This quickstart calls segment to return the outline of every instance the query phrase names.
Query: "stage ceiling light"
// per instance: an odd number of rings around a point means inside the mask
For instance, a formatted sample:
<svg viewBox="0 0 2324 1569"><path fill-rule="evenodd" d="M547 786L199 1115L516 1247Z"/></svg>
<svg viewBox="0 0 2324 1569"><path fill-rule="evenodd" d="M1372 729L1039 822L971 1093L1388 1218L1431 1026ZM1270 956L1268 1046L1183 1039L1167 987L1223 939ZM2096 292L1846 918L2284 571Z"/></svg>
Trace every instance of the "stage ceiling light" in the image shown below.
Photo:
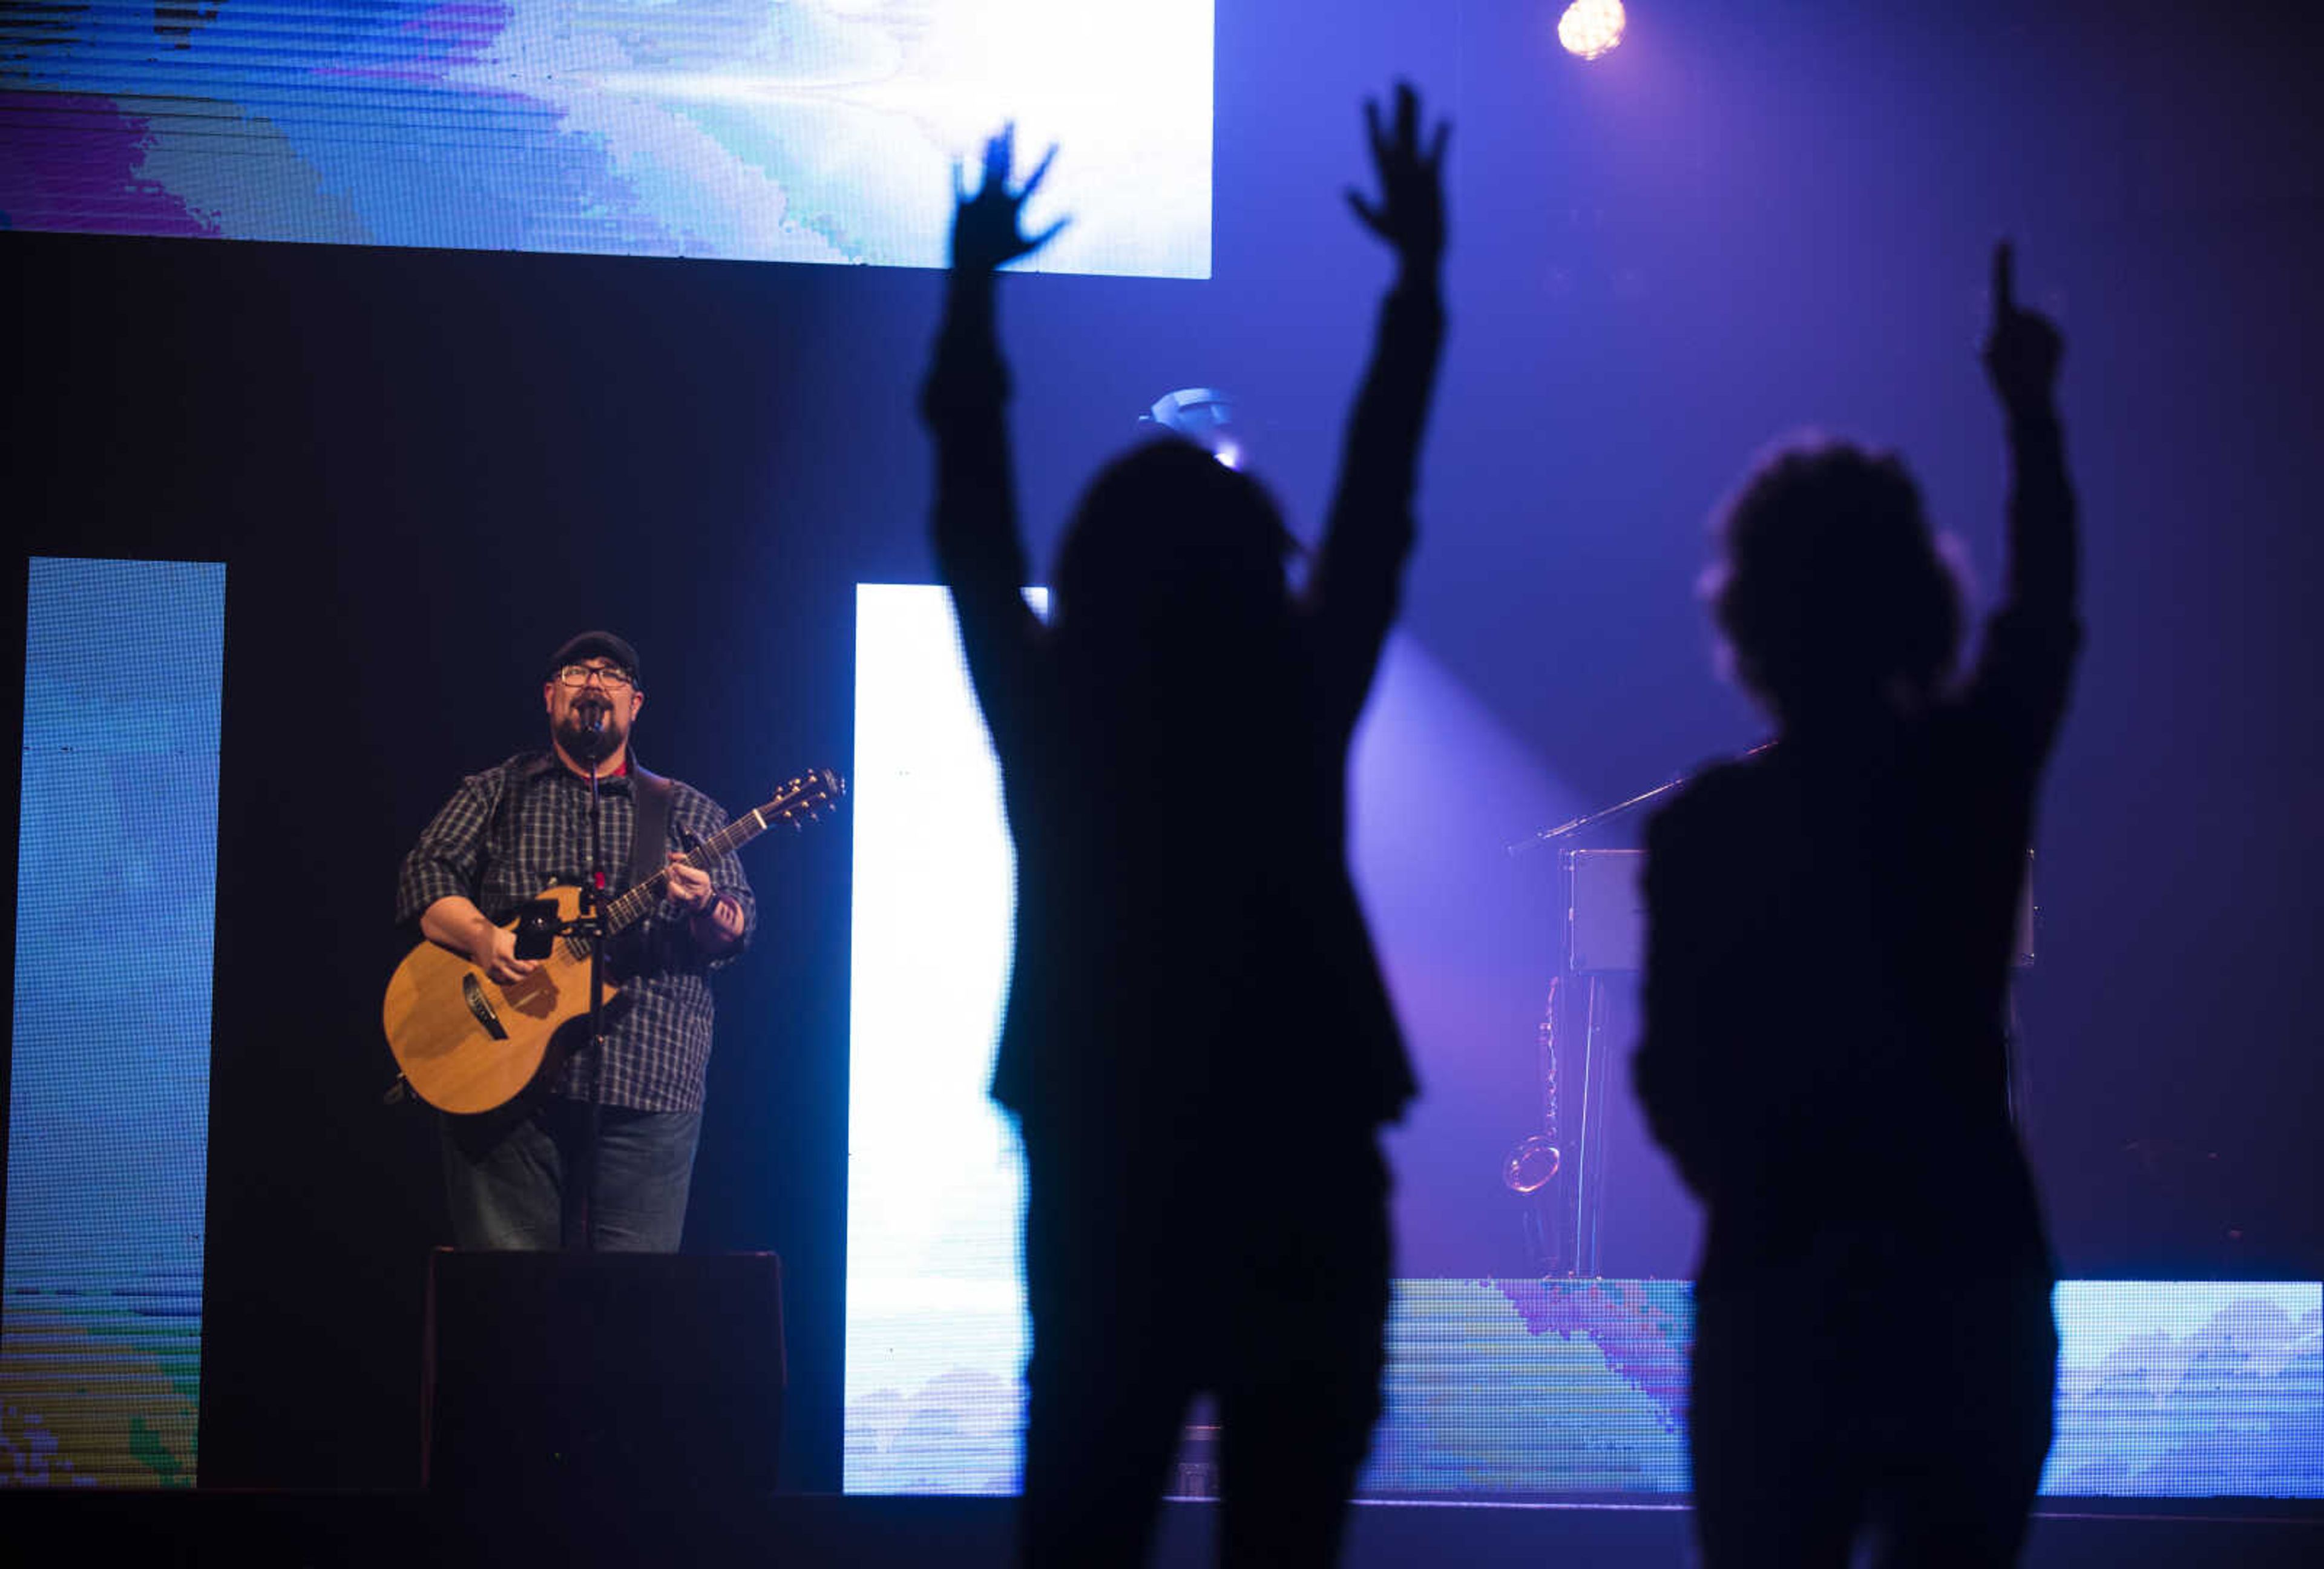
<svg viewBox="0 0 2324 1569"><path fill-rule="evenodd" d="M1556 28L1561 43L1568 51L1585 60L1596 60L1620 44L1628 18L1621 0L1573 0L1562 15Z"/></svg>
<svg viewBox="0 0 2324 1569"><path fill-rule="evenodd" d="M1140 425L1159 426L1207 448L1222 465L1238 469L1244 455L1233 422L1233 401L1228 393L1213 388L1186 388L1164 394L1139 420Z"/></svg>

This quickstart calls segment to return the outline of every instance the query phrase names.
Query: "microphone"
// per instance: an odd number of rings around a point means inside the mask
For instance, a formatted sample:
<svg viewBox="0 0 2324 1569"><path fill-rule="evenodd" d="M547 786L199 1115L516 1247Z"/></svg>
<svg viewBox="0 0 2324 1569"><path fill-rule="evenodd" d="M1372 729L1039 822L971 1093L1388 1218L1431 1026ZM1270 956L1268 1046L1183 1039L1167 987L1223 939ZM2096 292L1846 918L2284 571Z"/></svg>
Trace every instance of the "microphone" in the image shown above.
<svg viewBox="0 0 2324 1569"><path fill-rule="evenodd" d="M579 760L594 764L603 760L610 750L606 730L610 714L610 704L594 696L582 698L575 704L573 714L574 722L578 733L571 748Z"/></svg>

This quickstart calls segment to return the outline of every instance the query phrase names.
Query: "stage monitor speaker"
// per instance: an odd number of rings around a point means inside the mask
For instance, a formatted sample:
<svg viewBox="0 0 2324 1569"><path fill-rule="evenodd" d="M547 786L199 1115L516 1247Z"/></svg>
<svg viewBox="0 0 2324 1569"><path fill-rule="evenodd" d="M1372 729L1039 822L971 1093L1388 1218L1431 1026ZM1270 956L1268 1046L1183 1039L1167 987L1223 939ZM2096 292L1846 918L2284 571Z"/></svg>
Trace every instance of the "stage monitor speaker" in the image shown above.
<svg viewBox="0 0 2324 1569"><path fill-rule="evenodd" d="M431 1258L425 1329L421 1472L427 1486L440 1496L591 1491L666 1498L762 1495L775 1488L786 1376L780 1264L775 1254L687 1255L439 1251Z"/></svg>

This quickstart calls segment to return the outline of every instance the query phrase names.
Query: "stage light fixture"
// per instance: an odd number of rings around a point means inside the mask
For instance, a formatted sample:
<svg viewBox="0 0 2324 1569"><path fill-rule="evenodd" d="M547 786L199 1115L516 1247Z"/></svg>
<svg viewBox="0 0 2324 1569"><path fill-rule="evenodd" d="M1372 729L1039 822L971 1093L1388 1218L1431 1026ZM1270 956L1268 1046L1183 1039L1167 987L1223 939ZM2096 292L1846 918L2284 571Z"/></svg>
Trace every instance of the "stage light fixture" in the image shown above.
<svg viewBox="0 0 2324 1569"><path fill-rule="evenodd" d="M1621 0L1574 0L1563 14L1556 27L1560 42L1568 51L1584 60L1596 60L1620 44L1628 19Z"/></svg>
<svg viewBox="0 0 2324 1569"><path fill-rule="evenodd" d="M1184 388L1166 394L1139 417L1139 425L1163 428L1208 449L1224 467L1240 468L1244 455L1241 442L1233 423L1233 401L1230 395L1214 388Z"/></svg>

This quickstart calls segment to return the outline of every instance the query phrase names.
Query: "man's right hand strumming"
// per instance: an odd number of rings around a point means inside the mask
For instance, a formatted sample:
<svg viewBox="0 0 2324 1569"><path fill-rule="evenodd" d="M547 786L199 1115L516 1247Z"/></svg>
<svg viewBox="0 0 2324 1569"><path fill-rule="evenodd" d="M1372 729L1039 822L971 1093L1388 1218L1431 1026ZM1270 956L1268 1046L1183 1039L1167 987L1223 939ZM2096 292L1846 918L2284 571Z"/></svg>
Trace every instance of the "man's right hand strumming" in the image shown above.
<svg viewBox="0 0 2324 1569"><path fill-rule="evenodd" d="M421 934L439 946L465 955L494 983L505 986L520 983L533 974L540 962L515 957L513 930L493 924L470 900L449 896L430 905L420 916Z"/></svg>
<svg viewBox="0 0 2324 1569"><path fill-rule="evenodd" d="M532 974L539 966L539 961L517 958L514 952L514 933L507 928L493 926L490 937L471 950L471 958L496 984L508 985L520 982Z"/></svg>

